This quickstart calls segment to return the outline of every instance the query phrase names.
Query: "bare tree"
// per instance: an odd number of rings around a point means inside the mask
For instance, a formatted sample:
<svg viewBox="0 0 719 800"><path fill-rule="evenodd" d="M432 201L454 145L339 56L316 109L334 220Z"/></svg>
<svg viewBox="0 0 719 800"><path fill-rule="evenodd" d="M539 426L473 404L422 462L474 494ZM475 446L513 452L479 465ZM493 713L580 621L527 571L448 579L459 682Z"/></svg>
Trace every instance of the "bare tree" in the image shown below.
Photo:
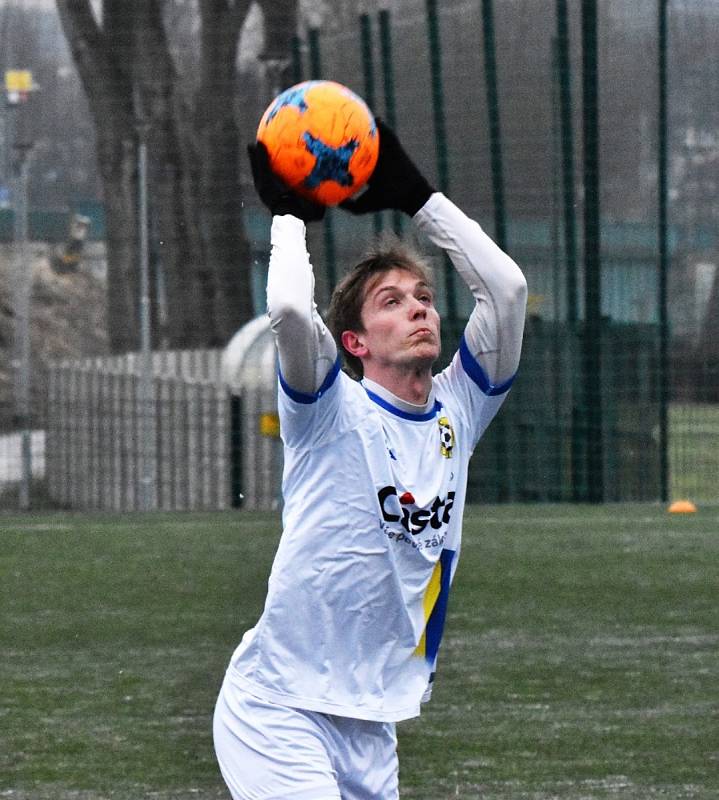
<svg viewBox="0 0 719 800"><path fill-rule="evenodd" d="M57 0L58 11L87 95L96 126L97 148L107 213L109 339L114 352L138 347L137 146L141 129L146 137L150 164L149 178L154 238L165 278L168 315L164 336L171 347L220 346L252 314L250 252L241 224L240 163L239 135L234 113L238 91L236 65L239 38L252 0L201 0L185 4L198 15L197 70L191 86L184 85L172 55L165 19L171 0L105 0L97 17L91 0ZM272 8L272 24L267 26L266 50L286 49L296 26L296 0L262 4Z"/></svg>

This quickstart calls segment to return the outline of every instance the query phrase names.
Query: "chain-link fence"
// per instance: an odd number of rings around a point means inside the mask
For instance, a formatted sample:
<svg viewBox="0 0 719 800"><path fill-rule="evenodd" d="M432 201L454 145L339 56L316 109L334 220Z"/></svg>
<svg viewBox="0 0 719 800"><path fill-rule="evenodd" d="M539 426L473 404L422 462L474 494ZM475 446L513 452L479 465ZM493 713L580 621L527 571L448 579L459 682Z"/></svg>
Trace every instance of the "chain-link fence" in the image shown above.
<svg viewBox="0 0 719 800"><path fill-rule="evenodd" d="M253 46L253 29L262 40L262 19L256 14L247 21L241 42L235 110L236 150L251 139L262 111L279 86L306 78L332 78L350 86L399 132L405 146L431 179L506 248L527 274L530 294L523 360L515 389L478 451L470 480L471 500L664 500L680 497L715 503L719 473L719 278L717 274L718 113L712 92L719 82L719 4L714 0L604 0L594 3L536 0L426 2L397 0L390 3L306 3L298 25L284 31L284 51ZM275 437L272 402L264 399L244 426L248 405L213 383L213 401L199 400L201 411L176 399L196 391L193 376L174 375L172 390L155 385L151 404L129 390L111 396L104 387L137 379L137 362L123 374L117 365L133 359L96 361L89 379L84 358L118 350L117 317L107 312L110 332L49 369L55 358L34 341L31 424L18 413L11 380L5 381L5 435L0 441L0 480L6 486L5 505L17 502L25 430L25 460L32 459L34 501L81 507L130 508L142 492L112 475L133 474L151 461L152 507L237 506L255 472L246 455ZM148 236L153 349L178 351L183 336L193 350L208 315L204 285L183 261L174 261L166 187L157 174L184 168L159 130L148 135L150 182ZM321 308L342 271L356 261L378 230L392 228L413 237L410 223L387 214L358 220L333 209L309 237ZM246 246L235 258L236 275L249 274L250 317L262 313L270 220L255 198L248 172L241 163L237 225L244 229ZM107 271L93 269L115 311L128 284L138 310L142 293L137 279L123 281L112 253L124 247L137 253L137 232L112 223L118 202L106 196L94 224L107 256ZM447 359L457 341L471 298L435 251L428 251L437 271ZM73 278L36 269L30 325L47 289ZM213 486L193 502L182 499L190 460ZM162 321L177 314L175 285L186 281L197 301L181 311L179 324ZM57 371L73 372L76 395L53 395ZM280 465L274 454L256 467L266 485L275 480ZM119 434L127 418L143 421L149 436ZM194 222L202 237L210 237L209 200ZM63 245L64 233L45 236L45 259ZM10 359L15 320L7 316L4 354ZM217 352L229 337L208 333L203 344ZM205 192L235 179L219 170ZM0 236L12 239L12 226L0 216ZM188 235L186 260L201 258ZM109 170L101 147L96 151L100 172ZM80 463L87 465L91 485L82 486ZM69 448L58 454L58 428ZM72 337L87 329L69 320ZM186 78L195 64L179 61ZM201 447L182 444L183 431ZM186 29L184 22L174 30L179 42ZM212 417L217 424L210 434L204 425ZM149 110L146 125L160 124ZM62 480L76 489L58 491ZM274 488L264 503L277 502ZM82 261L75 277L90 268Z"/></svg>

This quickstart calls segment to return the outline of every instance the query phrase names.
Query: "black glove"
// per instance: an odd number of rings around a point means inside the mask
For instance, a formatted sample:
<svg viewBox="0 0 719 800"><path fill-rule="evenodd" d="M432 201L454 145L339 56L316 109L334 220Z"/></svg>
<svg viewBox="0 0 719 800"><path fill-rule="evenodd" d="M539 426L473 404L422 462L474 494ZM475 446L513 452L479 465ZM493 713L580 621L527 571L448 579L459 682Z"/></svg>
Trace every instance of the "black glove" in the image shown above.
<svg viewBox="0 0 719 800"><path fill-rule="evenodd" d="M399 210L411 216L417 213L435 191L404 150L396 134L380 118L376 119L379 135L379 154L376 166L369 180L366 191L354 199L350 199L340 204L341 207L355 214L380 211L387 209Z"/></svg>
<svg viewBox="0 0 719 800"><path fill-rule="evenodd" d="M290 214L306 222L317 221L323 218L325 211L325 207L299 195L288 187L271 169L267 149L263 143L257 142L247 147L255 188L261 200L273 215Z"/></svg>

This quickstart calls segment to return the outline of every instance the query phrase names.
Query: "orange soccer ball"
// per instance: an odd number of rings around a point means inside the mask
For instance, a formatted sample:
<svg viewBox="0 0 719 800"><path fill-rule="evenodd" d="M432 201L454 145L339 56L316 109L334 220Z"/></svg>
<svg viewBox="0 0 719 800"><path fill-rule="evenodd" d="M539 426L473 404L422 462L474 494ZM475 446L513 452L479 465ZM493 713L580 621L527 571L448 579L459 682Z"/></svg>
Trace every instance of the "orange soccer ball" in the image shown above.
<svg viewBox="0 0 719 800"><path fill-rule="evenodd" d="M257 132L257 140L266 146L272 170L294 190L318 203L329 206L338 204L358 191L371 176L378 158L379 137L374 117L365 102L347 87L332 81L315 80L303 82L289 88L276 97L263 114Z"/></svg>

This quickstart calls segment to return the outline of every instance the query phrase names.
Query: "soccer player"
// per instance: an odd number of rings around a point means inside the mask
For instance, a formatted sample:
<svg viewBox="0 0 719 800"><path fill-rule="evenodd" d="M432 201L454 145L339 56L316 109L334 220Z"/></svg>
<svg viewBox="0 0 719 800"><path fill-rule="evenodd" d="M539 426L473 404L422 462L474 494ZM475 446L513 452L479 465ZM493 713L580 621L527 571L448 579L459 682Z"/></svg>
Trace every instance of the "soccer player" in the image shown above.
<svg viewBox="0 0 719 800"><path fill-rule="evenodd" d="M407 155L394 133L380 122L380 155L366 192L343 205L357 214L391 208L407 213L432 242L445 250L477 301L451 365L433 378L432 367L440 354L440 322L429 272L419 257L398 243L370 255L341 281L331 299L328 329L318 313L313 296L314 279L305 241L305 223L321 218L323 209L289 191L271 172L263 146L250 147L254 181L260 197L273 213L267 306L279 353L279 412L284 450L283 533L272 568L264 612L233 654L214 712L214 741L221 772L235 800L390 800L399 796L395 722L416 716L431 693L451 583L458 563L469 457L510 389L519 361L526 303L526 282L517 265L469 218L430 185ZM355 378L341 370L339 352Z"/></svg>

